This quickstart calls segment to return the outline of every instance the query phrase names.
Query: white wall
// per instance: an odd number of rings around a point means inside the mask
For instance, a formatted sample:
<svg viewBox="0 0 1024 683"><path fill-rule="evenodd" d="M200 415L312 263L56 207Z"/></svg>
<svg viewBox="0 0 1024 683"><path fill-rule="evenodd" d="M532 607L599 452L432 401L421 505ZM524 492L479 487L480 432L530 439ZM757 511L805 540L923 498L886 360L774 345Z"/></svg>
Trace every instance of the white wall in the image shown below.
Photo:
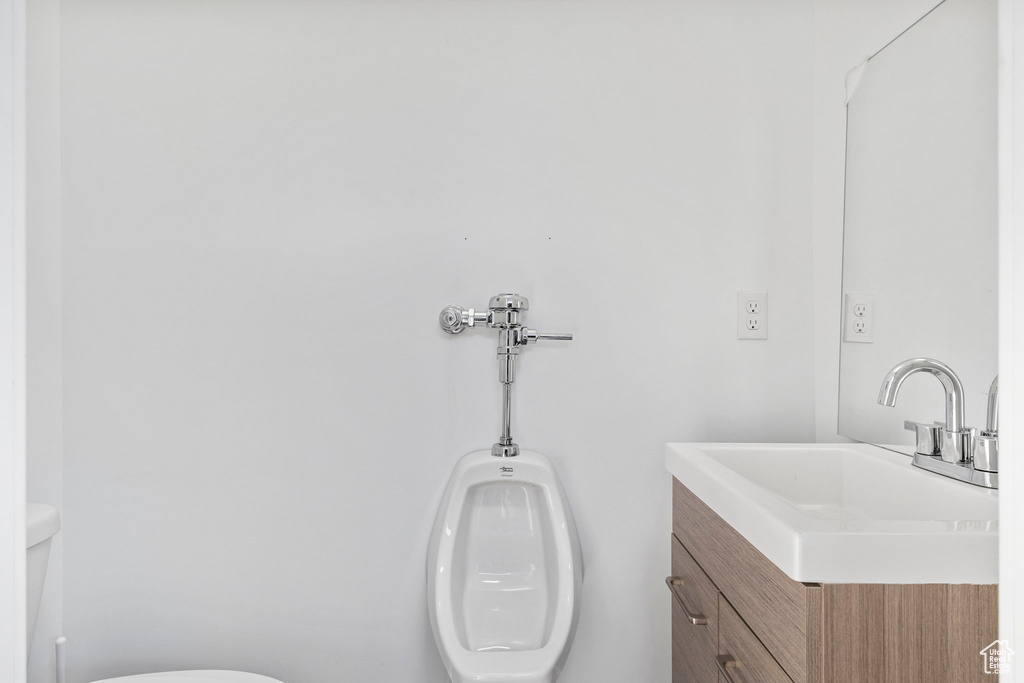
<svg viewBox="0 0 1024 683"><path fill-rule="evenodd" d="M1016 669L998 679L1003 683L1022 681L1019 633L1024 633L1024 593L1021 589L1021 577L1024 572L1024 497L1021 493L1024 471L1020 466L1019 454L1024 428L1024 412L1018 407L1024 392L1024 365L1021 354L1024 326L1024 242L1021 238L1024 218L1024 108L1020 103L1024 94L1024 15L1012 0L1000 0L999 5L999 124L1000 146L999 170L1000 320L999 339L1000 361L1000 445L1003 456L1000 468L1000 576L999 601L1000 638L1017 645Z"/></svg>
<svg viewBox="0 0 1024 683"><path fill-rule="evenodd" d="M814 47L813 237L815 412L815 435L818 442L834 442L839 439L837 430L841 308L845 151L846 135L845 80L848 72L884 46L938 4L938 0L814 0Z"/></svg>
<svg viewBox="0 0 1024 683"><path fill-rule="evenodd" d="M691 2L286 2L282 0L189 0L173 3L66 0L61 3L62 77L65 624L73 683L158 668L225 667L258 671L291 682L444 680L424 606L424 562L429 529L455 459L494 440L499 424L494 335L475 331L451 339L437 328L436 315L447 302L480 307L496 292L512 289L532 298L527 325L577 334L572 344L530 347L521 359L515 435L520 443L553 458L574 508L588 567L581 624L561 683L669 680L669 599L661 581L668 570L669 476L661 467L665 441L813 439L811 212L813 14L811 0ZM735 340L735 290L770 290L770 340Z"/></svg>
<svg viewBox="0 0 1024 683"><path fill-rule="evenodd" d="M0 74L0 644L0 680L20 683L25 680L25 497L25 143L26 86L25 33L26 9L23 0L0 0Z"/></svg>
<svg viewBox="0 0 1024 683"><path fill-rule="evenodd" d="M29 500L60 506L62 497L62 434L60 204L60 119L59 0L33 0L27 7L27 63L28 75L27 106L27 217L27 495ZM55 675L53 642L61 633L62 604L63 534L58 533L52 540L49 564L28 667L28 683L52 683Z"/></svg>

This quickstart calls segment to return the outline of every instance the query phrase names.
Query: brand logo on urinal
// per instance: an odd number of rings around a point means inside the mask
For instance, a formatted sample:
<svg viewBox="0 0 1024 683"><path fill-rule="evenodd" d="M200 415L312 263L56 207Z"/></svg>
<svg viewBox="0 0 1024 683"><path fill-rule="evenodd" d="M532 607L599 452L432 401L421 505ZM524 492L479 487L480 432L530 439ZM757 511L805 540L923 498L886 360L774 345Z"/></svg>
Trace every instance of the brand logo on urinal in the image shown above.
<svg viewBox="0 0 1024 683"><path fill-rule="evenodd" d="M502 477L512 477L514 471L513 467L507 466L503 466L499 468L501 478Z"/></svg>

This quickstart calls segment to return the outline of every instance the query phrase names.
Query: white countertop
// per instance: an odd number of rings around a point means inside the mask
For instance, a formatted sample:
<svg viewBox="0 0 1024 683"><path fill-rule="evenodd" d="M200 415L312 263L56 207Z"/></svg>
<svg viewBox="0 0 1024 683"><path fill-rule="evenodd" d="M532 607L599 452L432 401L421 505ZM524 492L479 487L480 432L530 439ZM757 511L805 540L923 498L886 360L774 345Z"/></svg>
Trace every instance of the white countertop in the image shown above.
<svg viewBox="0 0 1024 683"><path fill-rule="evenodd" d="M789 576L796 581L822 583L952 583L993 584L998 582L998 493L912 467L910 457L866 444L702 444L676 443L666 445L666 467L669 472Z"/></svg>

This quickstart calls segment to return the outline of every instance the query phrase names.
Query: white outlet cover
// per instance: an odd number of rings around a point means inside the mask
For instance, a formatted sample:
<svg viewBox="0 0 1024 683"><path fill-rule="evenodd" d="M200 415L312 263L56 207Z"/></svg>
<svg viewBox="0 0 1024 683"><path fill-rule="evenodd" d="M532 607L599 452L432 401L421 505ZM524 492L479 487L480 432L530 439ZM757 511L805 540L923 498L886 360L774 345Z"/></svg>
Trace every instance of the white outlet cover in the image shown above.
<svg viewBox="0 0 1024 683"><path fill-rule="evenodd" d="M843 341L851 343L873 343L875 328L875 295L847 293L844 295L843 318Z"/></svg>
<svg viewBox="0 0 1024 683"><path fill-rule="evenodd" d="M767 340L768 316L768 303L766 291L737 291L737 339L746 340ZM750 313L753 309L757 313Z"/></svg>

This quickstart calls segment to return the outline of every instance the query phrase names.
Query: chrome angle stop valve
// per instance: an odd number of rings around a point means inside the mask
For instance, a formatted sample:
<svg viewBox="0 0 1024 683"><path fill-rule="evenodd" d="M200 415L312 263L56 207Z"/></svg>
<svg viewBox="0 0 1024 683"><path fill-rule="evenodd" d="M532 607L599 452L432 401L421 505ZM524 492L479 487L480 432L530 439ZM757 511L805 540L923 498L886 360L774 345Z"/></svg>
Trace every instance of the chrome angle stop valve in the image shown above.
<svg viewBox="0 0 1024 683"><path fill-rule="evenodd" d="M497 354L499 369L499 380L503 386L503 429L498 441L492 447L492 455L500 457L512 457L518 455L519 447L511 438L511 386L515 379L515 362L522 346L542 340L554 340L571 341L574 335L568 333L542 333L522 326L520 320L523 313L529 309L529 302L527 298L515 293L504 293L491 297L487 311L477 311L471 308L467 309L457 305L446 306L440 313L439 322L442 329L449 334L459 334L467 328L481 325L498 330Z"/></svg>

